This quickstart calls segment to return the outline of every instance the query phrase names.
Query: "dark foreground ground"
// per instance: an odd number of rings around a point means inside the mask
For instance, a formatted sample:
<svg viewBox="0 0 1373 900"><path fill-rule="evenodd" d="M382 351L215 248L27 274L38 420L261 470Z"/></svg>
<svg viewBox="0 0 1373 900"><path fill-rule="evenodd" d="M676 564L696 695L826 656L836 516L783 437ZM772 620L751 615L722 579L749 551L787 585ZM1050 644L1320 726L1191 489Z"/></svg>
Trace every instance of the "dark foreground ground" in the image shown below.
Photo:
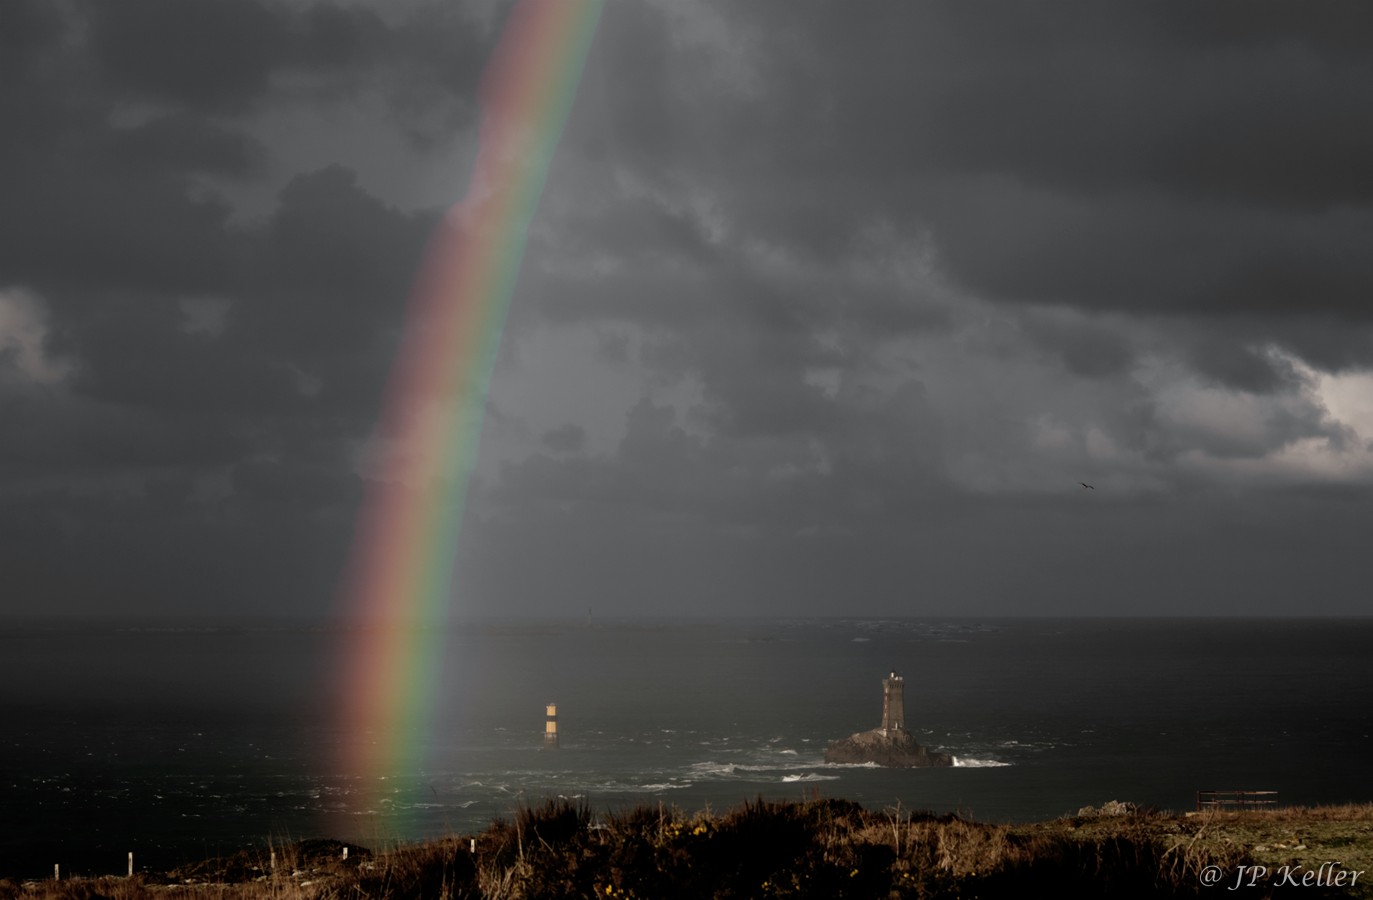
<svg viewBox="0 0 1373 900"><path fill-rule="evenodd" d="M802 898L1247 897L1373 897L1373 805L1182 815L1136 811L1118 803L1048 822L1013 825L986 824L898 809L872 811L843 800L817 799L804 802L753 802L723 814L686 814L670 807L647 807L603 817L584 806L563 802L522 810L513 822L497 822L481 834L374 852L329 841L310 841L203 862L158 876L17 883L0 879L0 898L282 898L641 898Z"/></svg>

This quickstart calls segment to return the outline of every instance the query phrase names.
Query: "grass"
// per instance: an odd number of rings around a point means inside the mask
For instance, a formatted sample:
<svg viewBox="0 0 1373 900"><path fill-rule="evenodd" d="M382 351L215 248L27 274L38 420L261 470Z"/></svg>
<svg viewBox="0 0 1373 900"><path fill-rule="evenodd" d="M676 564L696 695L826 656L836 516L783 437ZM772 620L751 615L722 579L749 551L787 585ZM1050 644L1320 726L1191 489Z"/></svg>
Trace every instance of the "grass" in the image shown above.
<svg viewBox="0 0 1373 900"><path fill-rule="evenodd" d="M0 898L51 898L55 900L128 900L151 897L307 900L406 898L521 900L564 897L663 900L682 898L908 898L1094 897L1301 896L1373 897L1373 805L1178 815L1145 811L1113 816L1077 816L1020 825L990 824L896 807L874 812L849 801L816 798L802 802L752 801L722 814L689 813L659 804L598 817L587 804L556 800L519 810L512 821L496 821L485 832L372 854L354 846L345 861L338 842L310 841L275 847L276 868L260 852L207 861L160 876L18 883L0 880ZM1281 869L1298 876L1335 860L1348 870L1367 870L1354 886L1284 886ZM1219 867L1222 883L1204 887L1200 879L1207 866ZM1255 886L1229 891L1230 885L1253 879Z"/></svg>

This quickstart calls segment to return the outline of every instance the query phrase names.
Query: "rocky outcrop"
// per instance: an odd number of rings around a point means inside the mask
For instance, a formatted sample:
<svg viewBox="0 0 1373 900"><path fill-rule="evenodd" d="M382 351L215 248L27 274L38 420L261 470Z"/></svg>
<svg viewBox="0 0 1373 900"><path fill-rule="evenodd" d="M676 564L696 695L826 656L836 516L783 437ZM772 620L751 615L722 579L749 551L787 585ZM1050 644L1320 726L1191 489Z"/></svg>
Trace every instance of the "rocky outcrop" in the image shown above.
<svg viewBox="0 0 1373 900"><path fill-rule="evenodd" d="M831 763L854 764L874 763L881 766L894 767L951 767L954 762L952 755L930 750L918 744L914 736L903 728L885 730L881 728L859 733L831 743L825 753L825 761Z"/></svg>
<svg viewBox="0 0 1373 900"><path fill-rule="evenodd" d="M1086 806L1078 810L1077 818L1094 818L1133 815L1139 813L1139 808L1135 803L1112 800L1099 807Z"/></svg>

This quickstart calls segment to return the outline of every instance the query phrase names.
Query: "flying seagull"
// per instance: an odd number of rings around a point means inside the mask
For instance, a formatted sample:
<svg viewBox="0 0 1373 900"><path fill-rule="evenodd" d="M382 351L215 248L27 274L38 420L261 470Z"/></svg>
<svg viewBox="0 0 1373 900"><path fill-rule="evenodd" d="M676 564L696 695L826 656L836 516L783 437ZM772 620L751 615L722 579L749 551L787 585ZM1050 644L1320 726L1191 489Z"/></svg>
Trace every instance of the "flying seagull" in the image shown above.
<svg viewBox="0 0 1373 900"><path fill-rule="evenodd" d="M1079 482L1083 488L1095 490L1094 486L1083 482Z"/></svg>

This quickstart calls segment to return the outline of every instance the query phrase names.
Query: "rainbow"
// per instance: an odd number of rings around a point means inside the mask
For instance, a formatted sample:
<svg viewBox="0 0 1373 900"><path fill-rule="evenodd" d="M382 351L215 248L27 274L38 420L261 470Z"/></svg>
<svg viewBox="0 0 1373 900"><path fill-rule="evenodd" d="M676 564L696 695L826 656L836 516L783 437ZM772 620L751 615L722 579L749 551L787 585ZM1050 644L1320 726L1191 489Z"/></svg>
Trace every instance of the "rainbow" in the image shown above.
<svg viewBox="0 0 1373 900"><path fill-rule="evenodd" d="M508 17L477 92L482 111L478 152L465 198L450 209L429 244L410 299L404 340L390 378L375 444L378 462L361 513L342 592L351 618L359 622L344 653L344 773L363 779L362 802L376 808L386 780L420 774L439 675L439 657L468 482L479 444L486 396L527 235L599 18L603 0L521 0Z"/></svg>

